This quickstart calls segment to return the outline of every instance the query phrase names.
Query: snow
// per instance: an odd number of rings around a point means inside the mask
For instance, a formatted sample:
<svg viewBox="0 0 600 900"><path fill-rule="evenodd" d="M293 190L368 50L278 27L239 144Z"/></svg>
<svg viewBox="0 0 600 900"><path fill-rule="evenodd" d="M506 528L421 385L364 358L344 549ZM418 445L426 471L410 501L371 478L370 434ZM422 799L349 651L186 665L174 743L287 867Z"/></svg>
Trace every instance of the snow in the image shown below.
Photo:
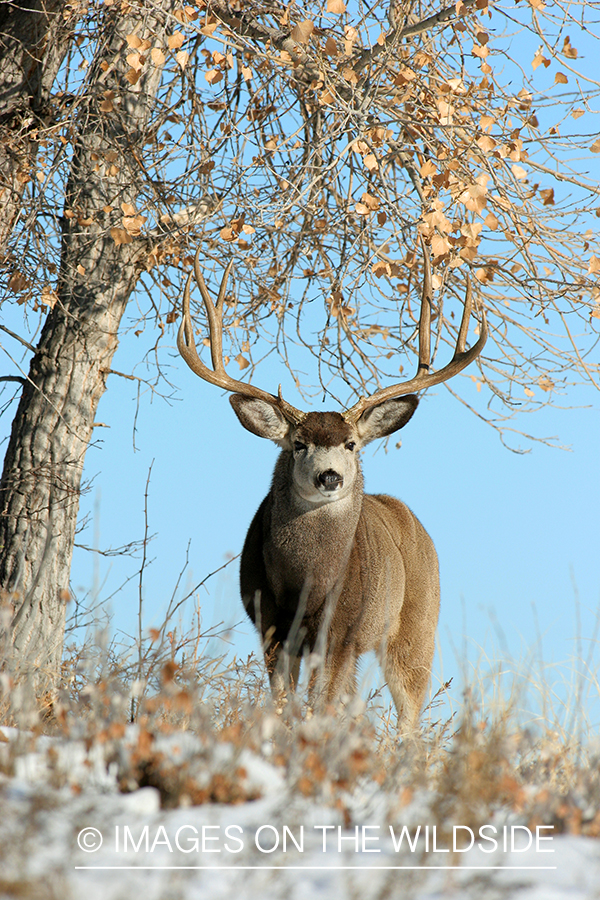
<svg viewBox="0 0 600 900"><path fill-rule="evenodd" d="M550 826L528 828L514 813L496 813L481 832L472 834L457 821L437 830L430 824L432 797L427 790L416 790L408 804L398 810L398 799L367 780L345 798L352 825L345 822L340 809L290 791L279 768L246 748L235 758L249 789L259 789L260 799L234 804L208 803L163 809L158 789L149 786L121 794L113 749L68 738L33 737L4 727L0 747L0 788L0 898L60 896L61 900L203 900L267 898L290 900L324 900L332 898L457 898L539 900L589 900L600 897L600 841L580 836L554 835ZM230 763L231 746L224 742L207 752L206 743L191 733L160 737L160 751L178 766L195 758L209 770ZM136 726L130 726L121 740L120 752L127 755L137 738ZM474 846L464 850L463 837ZM453 832L458 845L453 853Z"/></svg>

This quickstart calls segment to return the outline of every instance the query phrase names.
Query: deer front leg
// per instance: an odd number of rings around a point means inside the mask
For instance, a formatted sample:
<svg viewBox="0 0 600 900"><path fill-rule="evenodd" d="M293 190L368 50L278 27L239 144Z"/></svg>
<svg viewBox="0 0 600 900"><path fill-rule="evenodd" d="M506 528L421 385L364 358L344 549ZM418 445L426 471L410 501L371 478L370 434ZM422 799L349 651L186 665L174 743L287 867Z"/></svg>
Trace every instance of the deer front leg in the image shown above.
<svg viewBox="0 0 600 900"><path fill-rule="evenodd" d="M301 659L299 655L290 652L286 645L279 642L265 646L263 637L264 658L272 693L277 702L290 691L295 691L298 684Z"/></svg>
<svg viewBox="0 0 600 900"><path fill-rule="evenodd" d="M356 676L357 658L354 648L349 645L327 653L325 657L317 654L312 654L312 671L309 683L309 700L311 707L315 708L325 703L330 703L339 698L345 699L357 693L357 680Z"/></svg>

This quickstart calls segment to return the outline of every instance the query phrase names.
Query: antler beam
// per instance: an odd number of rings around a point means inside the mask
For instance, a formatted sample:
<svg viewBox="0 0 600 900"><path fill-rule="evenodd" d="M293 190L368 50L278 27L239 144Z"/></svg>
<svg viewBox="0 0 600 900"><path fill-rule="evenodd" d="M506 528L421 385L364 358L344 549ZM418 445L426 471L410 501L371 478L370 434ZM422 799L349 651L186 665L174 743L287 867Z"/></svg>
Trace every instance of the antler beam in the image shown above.
<svg viewBox="0 0 600 900"><path fill-rule="evenodd" d="M216 302L212 299L201 272L199 259L201 247L198 247L194 261L194 268L188 277L183 296L183 319L178 332L177 343L180 354L193 372L204 380L228 391L239 393L245 396L263 400L280 409L288 421L298 424L306 415L283 399L280 388L277 397L251 384L234 379L228 375L224 367L222 342L223 328L223 303L230 274L233 267L233 260L229 262L223 277ZM193 333L193 327L190 314L190 289L193 276L201 293L208 319L212 370L203 362L198 353Z"/></svg>

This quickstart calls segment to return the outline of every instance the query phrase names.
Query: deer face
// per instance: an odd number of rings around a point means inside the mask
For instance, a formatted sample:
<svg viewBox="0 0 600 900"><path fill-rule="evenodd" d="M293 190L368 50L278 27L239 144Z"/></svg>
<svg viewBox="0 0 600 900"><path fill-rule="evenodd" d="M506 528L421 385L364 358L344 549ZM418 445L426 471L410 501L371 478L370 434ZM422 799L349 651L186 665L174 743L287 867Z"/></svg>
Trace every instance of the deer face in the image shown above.
<svg viewBox="0 0 600 900"><path fill-rule="evenodd" d="M229 398L242 425L254 434L271 440L292 454L293 464L292 469L293 487L304 501L317 505L339 501L351 493L359 470L359 450L374 439L391 434L407 423L417 406L418 398L414 395L386 401L364 412L354 424L349 422L338 412L308 412L300 422L290 421L278 407L263 400L235 394Z"/></svg>
<svg viewBox="0 0 600 900"><path fill-rule="evenodd" d="M329 412L307 414L300 424L290 428L286 441L293 455L293 479L295 488L302 498L310 503L336 502L351 492L359 467L358 456L358 437L355 429L347 423L339 413Z"/></svg>

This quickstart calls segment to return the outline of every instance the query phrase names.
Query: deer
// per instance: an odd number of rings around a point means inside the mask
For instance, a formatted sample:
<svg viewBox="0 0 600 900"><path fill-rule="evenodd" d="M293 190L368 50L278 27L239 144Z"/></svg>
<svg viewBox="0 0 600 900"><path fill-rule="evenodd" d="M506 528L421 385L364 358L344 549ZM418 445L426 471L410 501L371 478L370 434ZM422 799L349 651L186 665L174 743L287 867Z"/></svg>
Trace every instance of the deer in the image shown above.
<svg viewBox="0 0 600 900"><path fill-rule="evenodd" d="M489 334L484 310L481 314L479 338L469 350L466 343L472 310L472 288L468 276L463 313L452 360L438 371L430 370L432 283L429 253L423 241L424 271L418 329L418 365L414 378L377 390L344 411L300 411L284 400L280 385L277 395L227 375L222 357L223 307L233 262L227 264L215 303L203 279L198 252L183 292L183 315L177 338L178 351L192 371L204 380L231 393L230 402L243 428L276 444L280 449L269 490L249 526L241 554L240 589L244 609L259 633L272 693L277 699L296 689L303 657L312 665L308 696L328 703L357 694L357 662L363 654L375 650L397 712L400 733L415 733L431 676L440 603L438 560L434 543L420 521L404 503L388 495L365 493L359 452L369 443L392 434L407 425L419 403L418 392L453 378L480 355ZM212 369L201 360L196 346L190 312L190 285L194 276L207 314Z"/></svg>

